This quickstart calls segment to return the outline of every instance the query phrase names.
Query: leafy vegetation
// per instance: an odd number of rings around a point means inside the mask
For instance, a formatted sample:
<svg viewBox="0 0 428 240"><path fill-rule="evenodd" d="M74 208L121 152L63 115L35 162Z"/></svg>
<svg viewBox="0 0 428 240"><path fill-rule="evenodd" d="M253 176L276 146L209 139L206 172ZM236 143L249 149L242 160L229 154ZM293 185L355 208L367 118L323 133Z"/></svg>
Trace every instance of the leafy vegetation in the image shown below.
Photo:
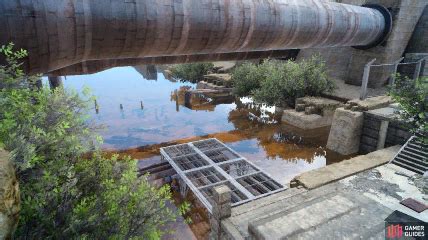
<svg viewBox="0 0 428 240"><path fill-rule="evenodd" d="M175 78L192 82L196 82L202 80L204 75L208 74L209 71L213 70L214 66L212 63L191 63L189 64L181 64L175 65L172 69L172 76Z"/></svg>
<svg viewBox="0 0 428 240"><path fill-rule="evenodd" d="M413 133L417 133L423 136L426 142L428 143L428 77L421 77L415 80L410 79L407 77L403 77L398 75L394 78L396 79L394 84L389 90L389 95L402 107L399 111L400 117L402 120L409 124Z"/></svg>
<svg viewBox="0 0 428 240"><path fill-rule="evenodd" d="M85 90L83 95L60 88L53 90L41 87L37 83L41 76L26 76L20 68L19 60L28 54L23 50L14 52L12 43L0 49L7 59L7 64L0 67L0 141L5 149L12 153L12 159L16 169L20 184L21 198L21 209L19 225L14 238L22 239L160 239L164 232L165 223L175 220L178 213L170 209L167 205L171 198L169 186L155 188L150 185L146 176L138 178L136 162L129 158L118 160L116 155L111 158L104 158L98 149L102 139L93 132L97 129L89 124L86 115L91 97ZM189 206L185 206L179 209L183 211ZM90 152L89 156L84 154Z"/></svg>
<svg viewBox="0 0 428 240"><path fill-rule="evenodd" d="M285 62L274 60L265 60L262 64L258 65L251 63L247 63L240 66L235 69L232 76L236 95L241 96L253 96L256 101L266 103L272 105L294 105L295 99L304 96L317 96L323 93L331 93L335 88L334 82L327 77L327 69L325 63L317 54L309 59L298 62L289 60Z"/></svg>

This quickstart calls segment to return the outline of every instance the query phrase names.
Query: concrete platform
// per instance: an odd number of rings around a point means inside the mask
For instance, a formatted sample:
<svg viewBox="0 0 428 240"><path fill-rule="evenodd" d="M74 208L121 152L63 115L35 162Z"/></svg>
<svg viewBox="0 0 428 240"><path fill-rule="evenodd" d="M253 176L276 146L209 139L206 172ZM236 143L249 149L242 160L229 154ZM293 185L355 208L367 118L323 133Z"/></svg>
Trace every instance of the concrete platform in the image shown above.
<svg viewBox="0 0 428 240"><path fill-rule="evenodd" d="M282 122L286 123L299 128L306 130L310 129L314 129L329 126L331 126L332 116L323 117L323 116L316 114L305 114L305 112L298 112L293 109L288 109L290 110L284 110L282 118Z"/></svg>
<svg viewBox="0 0 428 240"><path fill-rule="evenodd" d="M337 163L333 164L314 170L304 173L292 180L290 186L302 186L308 189L313 189L344 178L366 170L371 169L389 162L398 152L400 150L400 146L394 146L388 148L373 152L366 155L359 156Z"/></svg>
<svg viewBox="0 0 428 240"><path fill-rule="evenodd" d="M285 191L232 209L232 216L221 223L229 238L236 239L267 239L271 240L278 239L385 239L384 232L385 225L384 220L396 209L423 221L428 221L428 211L417 213L403 206L399 202L405 198L412 197L426 204L426 193L420 185L416 184L416 179L414 174L395 165L387 164L329 184L310 190L294 188Z"/></svg>

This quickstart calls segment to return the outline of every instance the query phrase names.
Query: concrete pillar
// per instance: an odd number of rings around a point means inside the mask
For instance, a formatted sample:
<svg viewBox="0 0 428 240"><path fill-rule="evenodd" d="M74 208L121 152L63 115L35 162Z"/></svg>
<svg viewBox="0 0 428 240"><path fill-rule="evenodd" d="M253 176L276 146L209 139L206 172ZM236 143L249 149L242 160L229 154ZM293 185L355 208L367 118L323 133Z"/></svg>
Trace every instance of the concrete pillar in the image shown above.
<svg viewBox="0 0 428 240"><path fill-rule="evenodd" d="M334 0L342 3L360 5L367 3L381 4L391 10L392 17L393 21L392 30L385 42L378 46L367 50L356 49L351 47L323 48L306 49L301 50L297 58L298 60L307 58L314 54L320 54L326 61L329 76L333 78L342 79L348 84L361 86L365 64L376 57L378 63L393 63L402 56L410 39L414 35L414 39L411 46L416 46L411 51L416 51L423 52L427 47L426 41L427 35L425 35L428 16L419 20L425 8L425 13L428 0ZM387 81L394 69L393 67L379 67L372 69L368 83L368 87L372 88L376 88L384 85ZM413 35L418 19L420 23L418 34Z"/></svg>
<svg viewBox="0 0 428 240"><path fill-rule="evenodd" d="M222 240L222 231L221 222L222 220L231 216L231 192L230 188L225 185L221 185L223 186L218 186L213 189L213 199L212 214L210 217L210 225L211 227L210 240Z"/></svg>
<svg viewBox="0 0 428 240"><path fill-rule="evenodd" d="M327 148L331 150L339 153L343 155L348 155L357 153L359 150L360 139L362 131L364 116L362 112L353 111L342 108L337 108L334 114L332 125L328 139Z"/></svg>
<svg viewBox="0 0 428 240"><path fill-rule="evenodd" d="M383 149L385 147L385 143L387 135L389 123L389 121L383 120L381 122L378 138L377 146L377 150Z"/></svg>
<svg viewBox="0 0 428 240"><path fill-rule="evenodd" d="M62 78L61 76L49 76L48 79L50 86L51 89L55 89L62 86L63 85Z"/></svg>

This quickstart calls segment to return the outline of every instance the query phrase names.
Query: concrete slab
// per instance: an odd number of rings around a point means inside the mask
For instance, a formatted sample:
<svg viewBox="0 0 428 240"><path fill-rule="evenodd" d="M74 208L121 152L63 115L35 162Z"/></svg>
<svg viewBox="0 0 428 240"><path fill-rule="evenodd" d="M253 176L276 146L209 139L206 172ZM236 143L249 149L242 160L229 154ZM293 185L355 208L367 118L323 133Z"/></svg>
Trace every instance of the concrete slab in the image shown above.
<svg viewBox="0 0 428 240"><path fill-rule="evenodd" d="M424 185L419 185L416 181L423 177L422 176L393 164L387 164L368 171L363 172L340 181L342 183L351 190L354 190L365 196L390 209L400 211L411 216L422 220L428 223L428 209L421 213L417 213L417 212L400 204L400 201L407 198L413 198L424 204L428 205L428 186Z"/></svg>
<svg viewBox="0 0 428 240"><path fill-rule="evenodd" d="M417 179L413 173L397 166L389 164L362 172L339 181L310 190L305 190L294 188L285 191L257 201L242 205L232 210L232 216L222 223L229 237L233 239L372 239L385 239L384 230L385 224L384 220L394 211L398 210L423 221L428 221L428 211L417 213L405 207L399 203L402 198L412 197L426 204L426 189L416 183Z"/></svg>
<svg viewBox="0 0 428 240"><path fill-rule="evenodd" d="M320 115L316 114L305 114L305 112L298 112L293 109L287 109L289 110L284 110L282 118L282 122L286 123L291 125L305 130L310 129L314 129L323 127L330 126L333 118L332 116L326 116L324 117Z"/></svg>
<svg viewBox="0 0 428 240"><path fill-rule="evenodd" d="M384 164L389 162L396 154L400 150L400 146L395 146L377 151L364 155L356 157L318 169L307 172L302 174L291 181L291 186L302 186L308 189L313 189L335 181L337 181L352 175Z"/></svg>

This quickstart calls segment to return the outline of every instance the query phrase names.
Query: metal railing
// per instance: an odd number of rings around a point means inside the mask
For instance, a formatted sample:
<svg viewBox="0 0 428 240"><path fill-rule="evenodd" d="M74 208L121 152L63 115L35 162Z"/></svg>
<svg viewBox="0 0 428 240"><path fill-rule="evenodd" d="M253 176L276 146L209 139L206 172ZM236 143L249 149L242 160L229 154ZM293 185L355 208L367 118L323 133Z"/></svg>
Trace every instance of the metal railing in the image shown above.
<svg viewBox="0 0 428 240"><path fill-rule="evenodd" d="M376 62L376 58L375 58L370 61L365 65L364 70L361 88L360 93L360 99L363 100L367 98L368 92L368 85L371 67L389 67L393 66L393 71L391 77L389 78L388 85L390 85L394 84L395 80L395 76L397 72L399 64L400 65L410 65L415 64L415 70L413 75L413 79L415 79L419 77L421 73L422 69L422 64L423 62L427 57L422 58L419 60L415 62L407 62L403 63L401 62L404 58L404 56L393 63L385 64L374 64L375 60Z"/></svg>

